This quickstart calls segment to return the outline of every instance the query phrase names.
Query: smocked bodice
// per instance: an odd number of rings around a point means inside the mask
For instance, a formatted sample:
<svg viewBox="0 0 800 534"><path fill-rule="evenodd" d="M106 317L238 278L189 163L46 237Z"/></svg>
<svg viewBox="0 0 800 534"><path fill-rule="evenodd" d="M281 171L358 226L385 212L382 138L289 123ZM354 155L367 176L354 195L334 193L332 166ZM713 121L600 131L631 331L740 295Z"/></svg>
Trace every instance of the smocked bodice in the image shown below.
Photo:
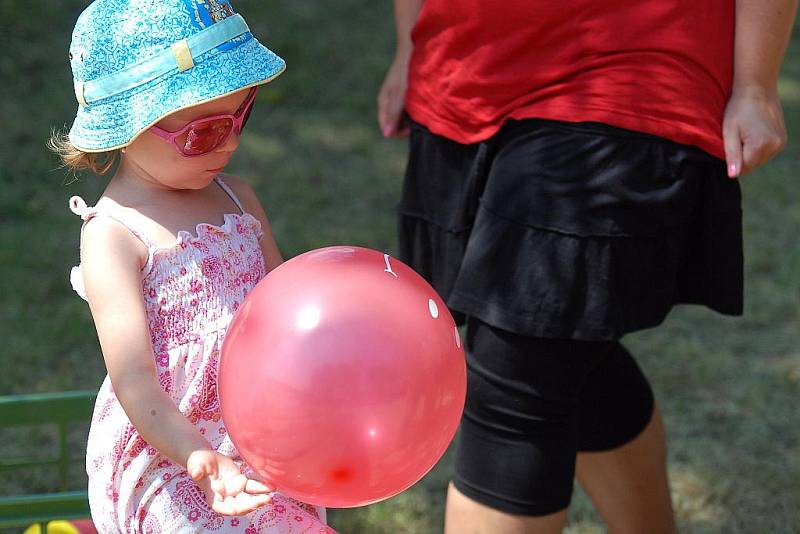
<svg viewBox="0 0 800 534"><path fill-rule="evenodd" d="M197 225L197 235L181 232L177 243L170 248L154 250L151 271L143 276L142 287L154 349L160 351L185 343L191 335L205 335L226 327L248 293L264 275L264 263L258 242L260 223L251 215L226 214L223 226L206 224Z"/></svg>

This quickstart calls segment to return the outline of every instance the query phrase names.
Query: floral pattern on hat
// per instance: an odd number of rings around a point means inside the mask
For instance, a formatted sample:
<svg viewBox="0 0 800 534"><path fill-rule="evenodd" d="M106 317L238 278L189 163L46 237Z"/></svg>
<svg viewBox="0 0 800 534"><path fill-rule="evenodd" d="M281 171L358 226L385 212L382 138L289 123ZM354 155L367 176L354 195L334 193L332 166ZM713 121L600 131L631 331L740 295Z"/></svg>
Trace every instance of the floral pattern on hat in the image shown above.
<svg viewBox="0 0 800 534"><path fill-rule="evenodd" d="M69 137L74 147L89 152L97 152L125 146L143 131L174 111L221 97L246 87L270 81L284 70L286 62L263 45L248 31L192 59L195 66L185 71L173 70L118 94L79 106ZM95 0L79 17L74 30L69 54L74 79L77 85L117 73L169 49L174 43L189 38L212 25L235 14L230 2L223 0Z"/></svg>

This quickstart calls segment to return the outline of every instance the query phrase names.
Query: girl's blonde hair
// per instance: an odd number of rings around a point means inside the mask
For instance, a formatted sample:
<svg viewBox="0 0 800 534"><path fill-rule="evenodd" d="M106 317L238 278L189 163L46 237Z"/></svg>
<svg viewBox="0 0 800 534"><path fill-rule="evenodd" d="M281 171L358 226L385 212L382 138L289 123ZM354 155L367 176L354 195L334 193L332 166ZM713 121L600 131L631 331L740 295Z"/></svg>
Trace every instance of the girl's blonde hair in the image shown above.
<svg viewBox="0 0 800 534"><path fill-rule="evenodd" d="M72 144L65 133L54 131L51 136L47 144L49 148L59 156L62 161L64 166L74 171L89 170L98 175L104 175L110 171L118 160L120 155L121 149L116 149L108 151L93 153L81 151Z"/></svg>

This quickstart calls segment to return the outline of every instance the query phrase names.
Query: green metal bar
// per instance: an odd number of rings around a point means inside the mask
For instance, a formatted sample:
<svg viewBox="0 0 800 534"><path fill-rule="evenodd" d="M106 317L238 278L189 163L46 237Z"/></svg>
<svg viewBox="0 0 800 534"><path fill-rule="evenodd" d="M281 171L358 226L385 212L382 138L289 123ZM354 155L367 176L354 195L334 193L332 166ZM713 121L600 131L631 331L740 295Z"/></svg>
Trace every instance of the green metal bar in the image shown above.
<svg viewBox="0 0 800 534"><path fill-rule="evenodd" d="M19 469L49 465L55 465L59 463L60 459L56 458L54 459L21 459L5 460L0 463L0 472L10 471Z"/></svg>
<svg viewBox="0 0 800 534"><path fill-rule="evenodd" d="M0 498L0 528L26 526L35 522L46 522L53 519L71 519L84 518L89 516L88 496L86 491L75 491L36 495L5 497Z"/></svg>
<svg viewBox="0 0 800 534"><path fill-rule="evenodd" d="M67 446L67 442L66 427L64 423L58 423L59 445L59 473L61 484L61 490L66 490L68 487L68 482L69 460Z"/></svg>
<svg viewBox="0 0 800 534"><path fill-rule="evenodd" d="M95 391L73 391L0 397L0 428L32 426L55 424L58 428L58 458L24 458L4 459L0 461L0 472L26 467L57 465L62 489L67 488L69 465L82 459L68 456L67 441L67 424L90 420L96 395ZM0 497L0 528L23 527L37 522L44 528L49 521L56 519L75 519L88 517L90 513L86 491L61 491L63 492L20 496Z"/></svg>
<svg viewBox="0 0 800 534"><path fill-rule="evenodd" d="M71 392L43 393L38 394L16 395L0 397L0 427L29 426L50 423L62 423L86 420L91 417L92 408L96 395L95 391L75 391Z"/></svg>
<svg viewBox="0 0 800 534"><path fill-rule="evenodd" d="M25 468L46 466L47 465L56 465L60 462L60 458L43 458L41 459L20 459L4 460L0 461L0 473L8 471L16 470ZM70 457L68 460L69 465L84 461L84 457Z"/></svg>

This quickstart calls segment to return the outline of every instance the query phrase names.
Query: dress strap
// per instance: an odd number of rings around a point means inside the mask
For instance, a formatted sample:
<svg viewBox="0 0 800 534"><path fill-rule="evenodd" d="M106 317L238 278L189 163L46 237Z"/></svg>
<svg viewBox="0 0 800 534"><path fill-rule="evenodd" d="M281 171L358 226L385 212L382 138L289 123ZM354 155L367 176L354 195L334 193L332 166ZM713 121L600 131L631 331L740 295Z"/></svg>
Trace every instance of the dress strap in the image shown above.
<svg viewBox="0 0 800 534"><path fill-rule="evenodd" d="M72 196L69 201L69 206L71 211L82 218L84 227L91 219L100 216L107 217L114 220L122 225L142 242L147 248L148 252L148 256L146 264L142 270L143 274L147 274L152 267L153 255L156 248L145 232L141 229L139 224L134 221L121 210L112 205L96 206L87 206L86 202L79 196Z"/></svg>
<svg viewBox="0 0 800 534"><path fill-rule="evenodd" d="M223 180L218 174L214 179L215 181L220 187L231 199L236 205L242 214L246 213L239 199L232 190Z"/></svg>
<svg viewBox="0 0 800 534"><path fill-rule="evenodd" d="M82 197L75 195L77 196L72 196L69 200L69 206L71 211L75 214L79 216L86 222L96 213L96 209L88 207L86 203Z"/></svg>

